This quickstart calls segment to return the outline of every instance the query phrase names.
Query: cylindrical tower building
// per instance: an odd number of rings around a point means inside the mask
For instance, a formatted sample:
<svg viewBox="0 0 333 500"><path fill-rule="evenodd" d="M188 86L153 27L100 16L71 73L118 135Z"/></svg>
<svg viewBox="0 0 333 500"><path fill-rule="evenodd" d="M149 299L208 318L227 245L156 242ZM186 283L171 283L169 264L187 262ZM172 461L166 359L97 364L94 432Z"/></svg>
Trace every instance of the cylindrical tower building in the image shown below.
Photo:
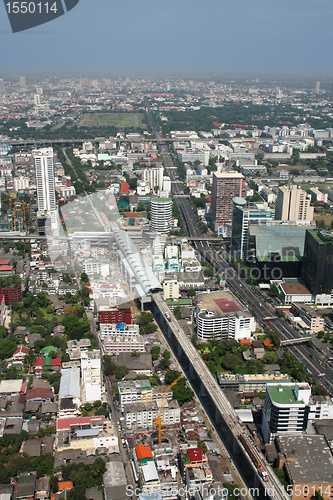
<svg viewBox="0 0 333 500"><path fill-rule="evenodd" d="M172 200L168 198L155 198L151 200L151 227L153 231L157 231L159 233L167 233L171 230L172 214Z"/></svg>

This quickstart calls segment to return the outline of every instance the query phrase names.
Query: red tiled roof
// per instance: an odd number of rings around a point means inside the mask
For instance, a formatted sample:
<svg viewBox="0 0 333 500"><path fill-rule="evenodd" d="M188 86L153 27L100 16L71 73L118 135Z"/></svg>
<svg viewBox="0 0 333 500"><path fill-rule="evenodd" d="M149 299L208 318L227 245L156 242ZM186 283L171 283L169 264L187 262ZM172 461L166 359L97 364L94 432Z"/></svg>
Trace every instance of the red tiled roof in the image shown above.
<svg viewBox="0 0 333 500"><path fill-rule="evenodd" d="M23 353L23 354L28 355L30 351L30 349L24 346L19 346L14 353L12 357L16 355L16 354Z"/></svg>
<svg viewBox="0 0 333 500"><path fill-rule="evenodd" d="M267 338L267 339L263 341L263 343L265 347L272 346L273 346L273 344L270 339L271 338Z"/></svg>
<svg viewBox="0 0 333 500"><path fill-rule="evenodd" d="M21 390L19 391L21 394L25 394L26 393L27 385L28 384L27 381L25 381L22 383Z"/></svg>
<svg viewBox="0 0 333 500"><path fill-rule="evenodd" d="M10 259L1 259L0 262L0 266L2 266L9 265Z"/></svg>
<svg viewBox="0 0 333 500"><path fill-rule="evenodd" d="M38 367L42 367L43 365L43 359L38 358L37 360L36 358L35 364L35 368Z"/></svg>
<svg viewBox="0 0 333 500"><path fill-rule="evenodd" d="M154 457L152 455L151 448L142 444L138 444L137 446L136 444L135 450L138 461L139 460L142 458L150 458Z"/></svg>
<svg viewBox="0 0 333 500"><path fill-rule="evenodd" d="M40 388L36 389L29 389L26 394L26 400L33 399L51 399L53 398L53 394L51 390Z"/></svg>
<svg viewBox="0 0 333 500"><path fill-rule="evenodd" d="M7 265L0 265L0 272L3 271L8 271L13 269L13 266Z"/></svg>
<svg viewBox="0 0 333 500"><path fill-rule="evenodd" d="M242 345L251 345L251 340L249 339L240 339L239 344Z"/></svg>
<svg viewBox="0 0 333 500"><path fill-rule="evenodd" d="M197 462L202 460L203 453L202 452L201 448L195 447L196 448L191 448L187 450L188 456L191 462Z"/></svg>
<svg viewBox="0 0 333 500"><path fill-rule="evenodd" d="M60 366L61 364L61 358L53 358L55 359L51 359L51 361L50 365L53 366Z"/></svg>
<svg viewBox="0 0 333 500"><path fill-rule="evenodd" d="M58 491L63 491L65 489L73 489L73 482L71 481L58 481Z"/></svg>
<svg viewBox="0 0 333 500"><path fill-rule="evenodd" d="M87 417L79 417L65 418L61 418L57 420L57 430L66 429L67 429L72 425L88 424L95 420L100 419L104 422L104 417L102 416L89 416Z"/></svg>
<svg viewBox="0 0 333 500"><path fill-rule="evenodd" d="M120 193L128 193L129 189L129 184L127 182L123 182L121 185L121 188Z"/></svg>

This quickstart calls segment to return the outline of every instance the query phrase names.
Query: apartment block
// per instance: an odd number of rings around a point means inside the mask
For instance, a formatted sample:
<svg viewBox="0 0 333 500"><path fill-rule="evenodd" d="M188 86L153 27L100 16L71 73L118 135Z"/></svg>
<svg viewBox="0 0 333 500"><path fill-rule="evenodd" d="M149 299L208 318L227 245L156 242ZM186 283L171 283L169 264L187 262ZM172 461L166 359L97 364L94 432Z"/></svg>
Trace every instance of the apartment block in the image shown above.
<svg viewBox="0 0 333 500"><path fill-rule="evenodd" d="M213 172L213 180L211 202L211 212L213 225L216 231L219 227L231 222L232 220L233 205L232 200L236 197L244 197L244 192L245 178L241 173L235 172L228 172L225 169L221 172Z"/></svg>

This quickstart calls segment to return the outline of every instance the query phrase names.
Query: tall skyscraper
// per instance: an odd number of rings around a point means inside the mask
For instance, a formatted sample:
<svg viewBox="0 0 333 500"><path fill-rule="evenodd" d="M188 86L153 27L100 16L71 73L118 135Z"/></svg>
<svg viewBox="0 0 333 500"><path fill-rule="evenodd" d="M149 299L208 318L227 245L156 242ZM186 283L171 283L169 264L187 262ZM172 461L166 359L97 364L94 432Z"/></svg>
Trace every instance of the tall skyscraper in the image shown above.
<svg viewBox="0 0 333 500"><path fill-rule="evenodd" d="M38 211L43 211L52 212L56 210L55 181L53 159L53 148L45 148L33 151L35 165Z"/></svg>
<svg viewBox="0 0 333 500"><path fill-rule="evenodd" d="M249 226L264 221L272 221L274 217L273 209L269 208L268 203L253 203L247 206L245 199L236 197L233 201L232 237L231 243L235 258L243 260L246 260L247 256L249 240Z"/></svg>
<svg viewBox="0 0 333 500"><path fill-rule="evenodd" d="M275 210L275 219L278 220L294 221L299 220L306 220L311 221L313 218L314 208L310 206L311 200L311 195L309 195L303 190L296 185L291 185L289 186L283 186L279 188L277 195Z"/></svg>
<svg viewBox="0 0 333 500"><path fill-rule="evenodd" d="M327 231L323 231L307 230L305 239L302 272L302 276L309 287L313 295L324 295L321 299L316 299L316 303L322 302L325 305L333 303L333 232Z"/></svg>
<svg viewBox="0 0 333 500"><path fill-rule="evenodd" d="M320 93L320 82L318 81L316 82L315 83L315 93L318 94Z"/></svg>
<svg viewBox="0 0 333 500"><path fill-rule="evenodd" d="M211 206L212 220L215 231L219 227L231 222L232 220L233 204L232 200L236 197L244 197L244 189L245 179L242 174L234 171L228 172L225 169L221 172L213 172L213 181L211 201Z"/></svg>

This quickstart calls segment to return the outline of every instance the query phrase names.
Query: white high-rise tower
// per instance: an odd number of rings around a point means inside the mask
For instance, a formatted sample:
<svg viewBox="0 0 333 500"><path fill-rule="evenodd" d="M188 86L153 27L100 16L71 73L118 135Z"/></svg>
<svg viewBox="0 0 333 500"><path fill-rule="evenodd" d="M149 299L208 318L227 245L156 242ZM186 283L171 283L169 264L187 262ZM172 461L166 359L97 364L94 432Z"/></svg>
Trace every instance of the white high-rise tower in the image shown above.
<svg viewBox="0 0 333 500"><path fill-rule="evenodd" d="M52 212L56 210L55 181L53 159L53 148L45 148L33 151L35 166L36 179L37 195L38 211L43 211Z"/></svg>

